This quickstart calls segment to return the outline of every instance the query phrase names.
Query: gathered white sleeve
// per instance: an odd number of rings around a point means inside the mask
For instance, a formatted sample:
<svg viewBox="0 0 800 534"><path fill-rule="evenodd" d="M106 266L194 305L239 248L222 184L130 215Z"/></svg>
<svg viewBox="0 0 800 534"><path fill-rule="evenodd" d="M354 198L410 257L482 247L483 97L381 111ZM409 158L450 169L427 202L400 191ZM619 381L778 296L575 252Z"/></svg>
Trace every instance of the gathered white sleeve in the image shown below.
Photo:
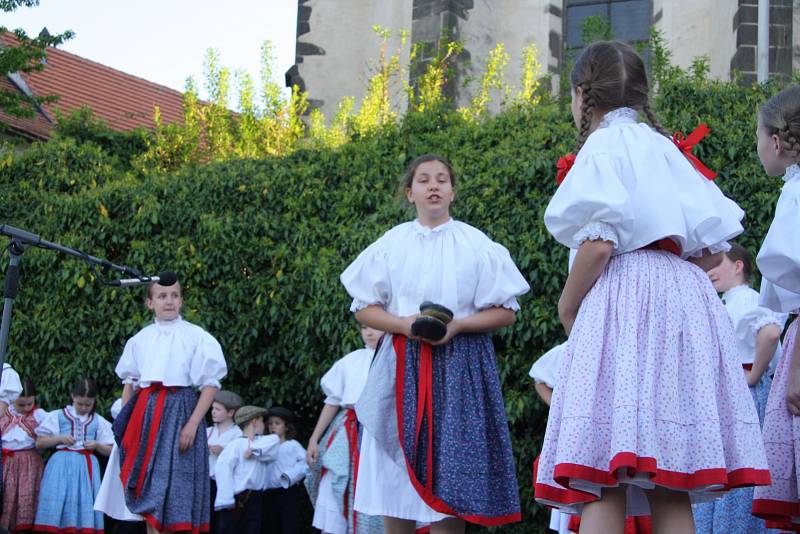
<svg viewBox="0 0 800 534"><path fill-rule="evenodd" d="M763 276L775 285L795 293L800 293L800 234L797 230L800 219L800 192L797 185L791 182L784 185L784 190L777 204L775 215L756 260L759 269Z"/></svg>
<svg viewBox="0 0 800 534"><path fill-rule="evenodd" d="M2 373L2 377L0 380L0 401L10 405L18 398L22 391L22 385L18 373L9 365L5 364Z"/></svg>
<svg viewBox="0 0 800 534"><path fill-rule="evenodd" d="M532 366L529 372L529 376L537 383L543 383L552 389L555 389L561 357L566 347L566 343L562 343L552 348L540 357Z"/></svg>
<svg viewBox="0 0 800 534"><path fill-rule="evenodd" d="M585 155L580 152L573 167L552 198L545 212L544 220L548 231L561 243L572 249L577 249L580 244L579 239L604 239L612 241L617 249L620 243L628 242L634 228L635 215L631 202L631 197L620 176L620 172L609 154L604 152L592 152ZM604 226L589 226L593 223L603 223ZM598 233L594 238L592 232Z"/></svg>
<svg viewBox="0 0 800 534"><path fill-rule="evenodd" d="M134 338L130 338L126 343L121 357L116 366L115 371L124 384L135 384L139 380L141 373L135 358L135 347L136 341Z"/></svg>
<svg viewBox="0 0 800 534"><path fill-rule="evenodd" d="M218 341L212 336L204 331L199 340L196 351L192 357L190 372L190 378L193 385L200 388L209 386L219 388L221 387L221 381L227 373L227 366L222 349Z"/></svg>
<svg viewBox="0 0 800 534"><path fill-rule="evenodd" d="M215 465L215 477L217 488L217 492L214 504L214 509L218 510L232 507L235 505L234 482L234 475L235 469L240 459L239 447L233 446L228 446L223 449L218 458Z"/></svg>
<svg viewBox="0 0 800 534"><path fill-rule="evenodd" d="M481 252L479 263L478 279L475 292L474 305L478 310L494 307L504 307L516 311L520 309L516 297L529 291L530 287L513 261L508 250L498 243L492 242Z"/></svg>
<svg viewBox="0 0 800 534"><path fill-rule="evenodd" d="M284 488L288 488L298 483L305 478L308 470L308 466L306 460L306 451L296 440L292 440L284 444L284 447L290 447L290 453L289 457L291 464L287 466L285 470L281 473L281 484Z"/></svg>
<svg viewBox="0 0 800 534"><path fill-rule="evenodd" d="M58 414L59 410L54 410L49 412L38 425L35 430L36 436L43 436L47 437L59 435L60 430L59 429Z"/></svg>
<svg viewBox="0 0 800 534"><path fill-rule="evenodd" d="M258 436L251 441L249 448L254 458L263 463L269 463L277 460L281 443L277 435L267 435L265 436Z"/></svg>
<svg viewBox="0 0 800 534"><path fill-rule="evenodd" d="M43 409L39 408L38 408L34 410L34 417L37 422L37 425L40 425L43 421L48 415L48 412Z"/></svg>
<svg viewBox="0 0 800 534"><path fill-rule="evenodd" d="M95 413L98 423L97 433L95 441L104 445L113 445L114 441L114 437L111 423L103 417Z"/></svg>
<svg viewBox="0 0 800 534"><path fill-rule="evenodd" d="M320 380L320 386L326 396L324 403L341 407L343 394L345 390L345 384L344 367L339 359L323 376Z"/></svg>
<svg viewBox="0 0 800 534"><path fill-rule="evenodd" d="M785 314L779 313L762 306L757 306L745 313L735 327L737 338L743 339L747 338L752 339L755 347L755 339L761 329L770 324L777 326L782 331L786 320L788 316Z"/></svg>
<svg viewBox="0 0 800 534"><path fill-rule="evenodd" d="M355 312L370 305L377 305L386 306L391 300L392 295L390 278L387 260L387 254L384 248L383 237L362 251L359 255L345 270L340 277L341 282L349 294L353 299L350 311Z"/></svg>

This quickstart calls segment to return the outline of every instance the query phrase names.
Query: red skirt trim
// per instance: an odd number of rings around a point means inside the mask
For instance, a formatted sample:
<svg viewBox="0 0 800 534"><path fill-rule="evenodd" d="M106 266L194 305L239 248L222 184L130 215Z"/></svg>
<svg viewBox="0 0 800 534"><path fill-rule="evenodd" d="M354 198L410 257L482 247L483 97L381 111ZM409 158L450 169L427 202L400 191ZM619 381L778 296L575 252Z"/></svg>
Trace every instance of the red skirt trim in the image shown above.
<svg viewBox="0 0 800 534"><path fill-rule="evenodd" d="M768 499L754 499L752 509L752 514L766 521L767 528L772 528L800 532L800 524L792 522L792 517L800 517L800 502L793 502Z"/></svg>
<svg viewBox="0 0 800 534"><path fill-rule="evenodd" d="M193 534L198 534L202 532L209 532L209 524L203 524L193 529L191 522L178 523L163 525L151 514L146 513L142 516L148 524L159 532L190 532Z"/></svg>
<svg viewBox="0 0 800 534"><path fill-rule="evenodd" d="M742 468L728 472L723 468L716 468L700 470L693 473L686 473L659 469L655 458L637 456L631 452L623 452L618 454L611 460L608 471L578 464L564 463L555 466L553 479L564 488L569 488L569 479L579 479L602 486L616 486L619 482L615 471L626 468L627 476L645 473L654 484L672 489L688 491L711 485L721 485L719 492L741 487L772 484L768 469ZM598 499L593 494L571 489L561 489L536 482L535 488L536 497L567 505L579 502L590 502ZM582 498L574 500L580 494Z"/></svg>
<svg viewBox="0 0 800 534"><path fill-rule="evenodd" d="M104 534L104 529L93 529L83 528L79 529L74 527L63 528L47 525L33 525L32 530L39 532L45 532L57 534Z"/></svg>
<svg viewBox="0 0 800 534"><path fill-rule="evenodd" d="M417 423L417 432L419 437L423 415L427 416L428 428L426 434L428 441L427 486L422 484L418 479L406 455L404 454L408 475L413 486L425 503L437 512L456 517L481 526L497 526L509 523L521 521L521 512L500 516L466 515L458 513L432 492L433 483L432 432L433 427L432 388L431 346L426 343L421 346ZM407 340L406 336L395 335L392 340L397 359L395 396L399 438L401 445L404 441L404 419L403 408L406 344Z"/></svg>

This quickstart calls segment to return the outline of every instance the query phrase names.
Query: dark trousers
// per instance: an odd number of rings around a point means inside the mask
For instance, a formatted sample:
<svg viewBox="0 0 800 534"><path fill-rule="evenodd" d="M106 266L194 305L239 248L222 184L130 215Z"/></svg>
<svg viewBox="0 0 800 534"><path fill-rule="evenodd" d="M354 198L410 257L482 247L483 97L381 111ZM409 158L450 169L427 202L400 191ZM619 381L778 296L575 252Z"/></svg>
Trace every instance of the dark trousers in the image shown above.
<svg viewBox="0 0 800 534"><path fill-rule="evenodd" d="M264 491L264 512L261 534L298 534L300 530L298 523L298 519L301 513L302 498L306 491L302 484L297 484L287 489L271 489Z"/></svg>
<svg viewBox="0 0 800 534"><path fill-rule="evenodd" d="M236 495L236 503L234 508L217 511L218 534L261 534L262 520L263 492L261 491L249 490Z"/></svg>

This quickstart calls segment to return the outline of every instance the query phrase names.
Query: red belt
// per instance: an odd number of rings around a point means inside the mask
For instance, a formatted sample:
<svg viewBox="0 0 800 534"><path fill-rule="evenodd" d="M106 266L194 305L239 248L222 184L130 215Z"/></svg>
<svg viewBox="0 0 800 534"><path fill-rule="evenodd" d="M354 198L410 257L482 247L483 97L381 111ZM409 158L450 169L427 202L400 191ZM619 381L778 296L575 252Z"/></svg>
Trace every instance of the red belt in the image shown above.
<svg viewBox="0 0 800 534"><path fill-rule="evenodd" d="M10 449L2 448L2 464L4 465L7 457L14 457L17 452L30 451L35 450L32 446L31 448L21 449Z"/></svg>
<svg viewBox="0 0 800 534"><path fill-rule="evenodd" d="M742 364L743 369L748 371L752 370L753 366L753 364L751 363L746 363Z"/></svg>
<svg viewBox="0 0 800 534"><path fill-rule="evenodd" d="M164 386L160 383L151 383L149 387L141 388L123 436L121 448L125 451L125 458L119 474L124 487L126 488L142 443L144 421L149 398L151 394L156 393L157 395L155 407L148 431L146 447L141 468L137 478L136 487L136 495L140 497L148 465L151 457L163 414L164 406L167 392L176 388Z"/></svg>
<svg viewBox="0 0 800 534"><path fill-rule="evenodd" d="M89 477L89 480L92 481L93 473L92 463L91 460L94 455L94 450L80 449L77 450L73 449L59 449L63 451L76 453L80 454L84 456L86 460Z"/></svg>
<svg viewBox="0 0 800 534"><path fill-rule="evenodd" d="M355 410L348 407L345 411L345 417L344 426L349 448L350 461L354 464L354 472L353 487L355 488L357 479L358 467L360 457L358 449L358 424ZM346 519L351 511L349 509L349 487L345 490L343 502L343 514ZM336 435L336 430L331 432L326 444L326 450L330 447ZM353 516L353 530L356 531L356 517L355 510L352 510ZM328 471L323 465L320 474L320 478ZM355 493L353 497L355 500Z"/></svg>

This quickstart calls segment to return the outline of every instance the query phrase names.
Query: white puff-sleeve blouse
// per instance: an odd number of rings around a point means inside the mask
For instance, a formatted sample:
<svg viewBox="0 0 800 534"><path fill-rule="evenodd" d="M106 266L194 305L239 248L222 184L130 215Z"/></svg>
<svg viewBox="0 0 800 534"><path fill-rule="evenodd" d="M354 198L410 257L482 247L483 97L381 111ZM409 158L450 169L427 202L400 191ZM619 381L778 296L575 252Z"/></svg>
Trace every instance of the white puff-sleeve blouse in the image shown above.
<svg viewBox="0 0 800 534"><path fill-rule="evenodd" d="M800 233L797 229L800 225L800 167L796 164L787 168L784 178L785 183L777 203L775 215L756 260L759 269L762 274L761 304L777 311L790 312L800 308Z"/></svg>
<svg viewBox="0 0 800 534"><path fill-rule="evenodd" d="M200 327L179 317L171 322L157 321L143 329L128 340L115 370L124 383L138 383L139 387L148 387L151 383L160 382L165 386L200 387L210 386L220 388L220 382L227 372L226 362L220 345L216 339Z"/></svg>
<svg viewBox="0 0 800 534"><path fill-rule="evenodd" d="M361 253L343 272L340 279L353 300L350 311L357 311L371 305L382 305L388 312L398 316L408 316L419 312L419 305L426 300L448 307L458 320L490 307L504 307L517 311L519 307L516 298L531 289L512 260L507 248L491 240L481 231L465 223L451 219L446 223L430 229L416 220L401 224L391 229Z"/></svg>
<svg viewBox="0 0 800 534"><path fill-rule="evenodd" d="M724 292L723 299L727 311L733 323L736 340L737 354L742 364L752 364L755 358L756 350L756 342L758 333L763 327L772 324L782 330L788 316L759 305L759 293L747 285L741 285ZM780 344L777 345L776 354L780 353Z"/></svg>
<svg viewBox="0 0 800 534"><path fill-rule="evenodd" d="M543 383L552 389L555 389L561 357L566 347L566 342L552 348L540 357L532 366L529 372L529 376L537 383Z"/></svg>
<svg viewBox="0 0 800 534"><path fill-rule="evenodd" d="M744 213L737 204L723 195L716 185L698 172L671 140L655 131L646 124L638 123L636 109L620 108L607 114L579 151L573 166L549 203L544 218L547 229L559 242L575 250L583 241L599 239L613 242L615 254L633 251L664 238L670 238L680 245L683 257L698 256L706 247L714 251L728 250L727 241L744 231L740 223Z"/></svg>
<svg viewBox="0 0 800 534"><path fill-rule="evenodd" d="M337 406L349 408L354 406L366 384L368 373L375 350L366 347L352 352L337 360L334 364L323 376L320 381L321 387L326 396L324 403Z"/></svg>

